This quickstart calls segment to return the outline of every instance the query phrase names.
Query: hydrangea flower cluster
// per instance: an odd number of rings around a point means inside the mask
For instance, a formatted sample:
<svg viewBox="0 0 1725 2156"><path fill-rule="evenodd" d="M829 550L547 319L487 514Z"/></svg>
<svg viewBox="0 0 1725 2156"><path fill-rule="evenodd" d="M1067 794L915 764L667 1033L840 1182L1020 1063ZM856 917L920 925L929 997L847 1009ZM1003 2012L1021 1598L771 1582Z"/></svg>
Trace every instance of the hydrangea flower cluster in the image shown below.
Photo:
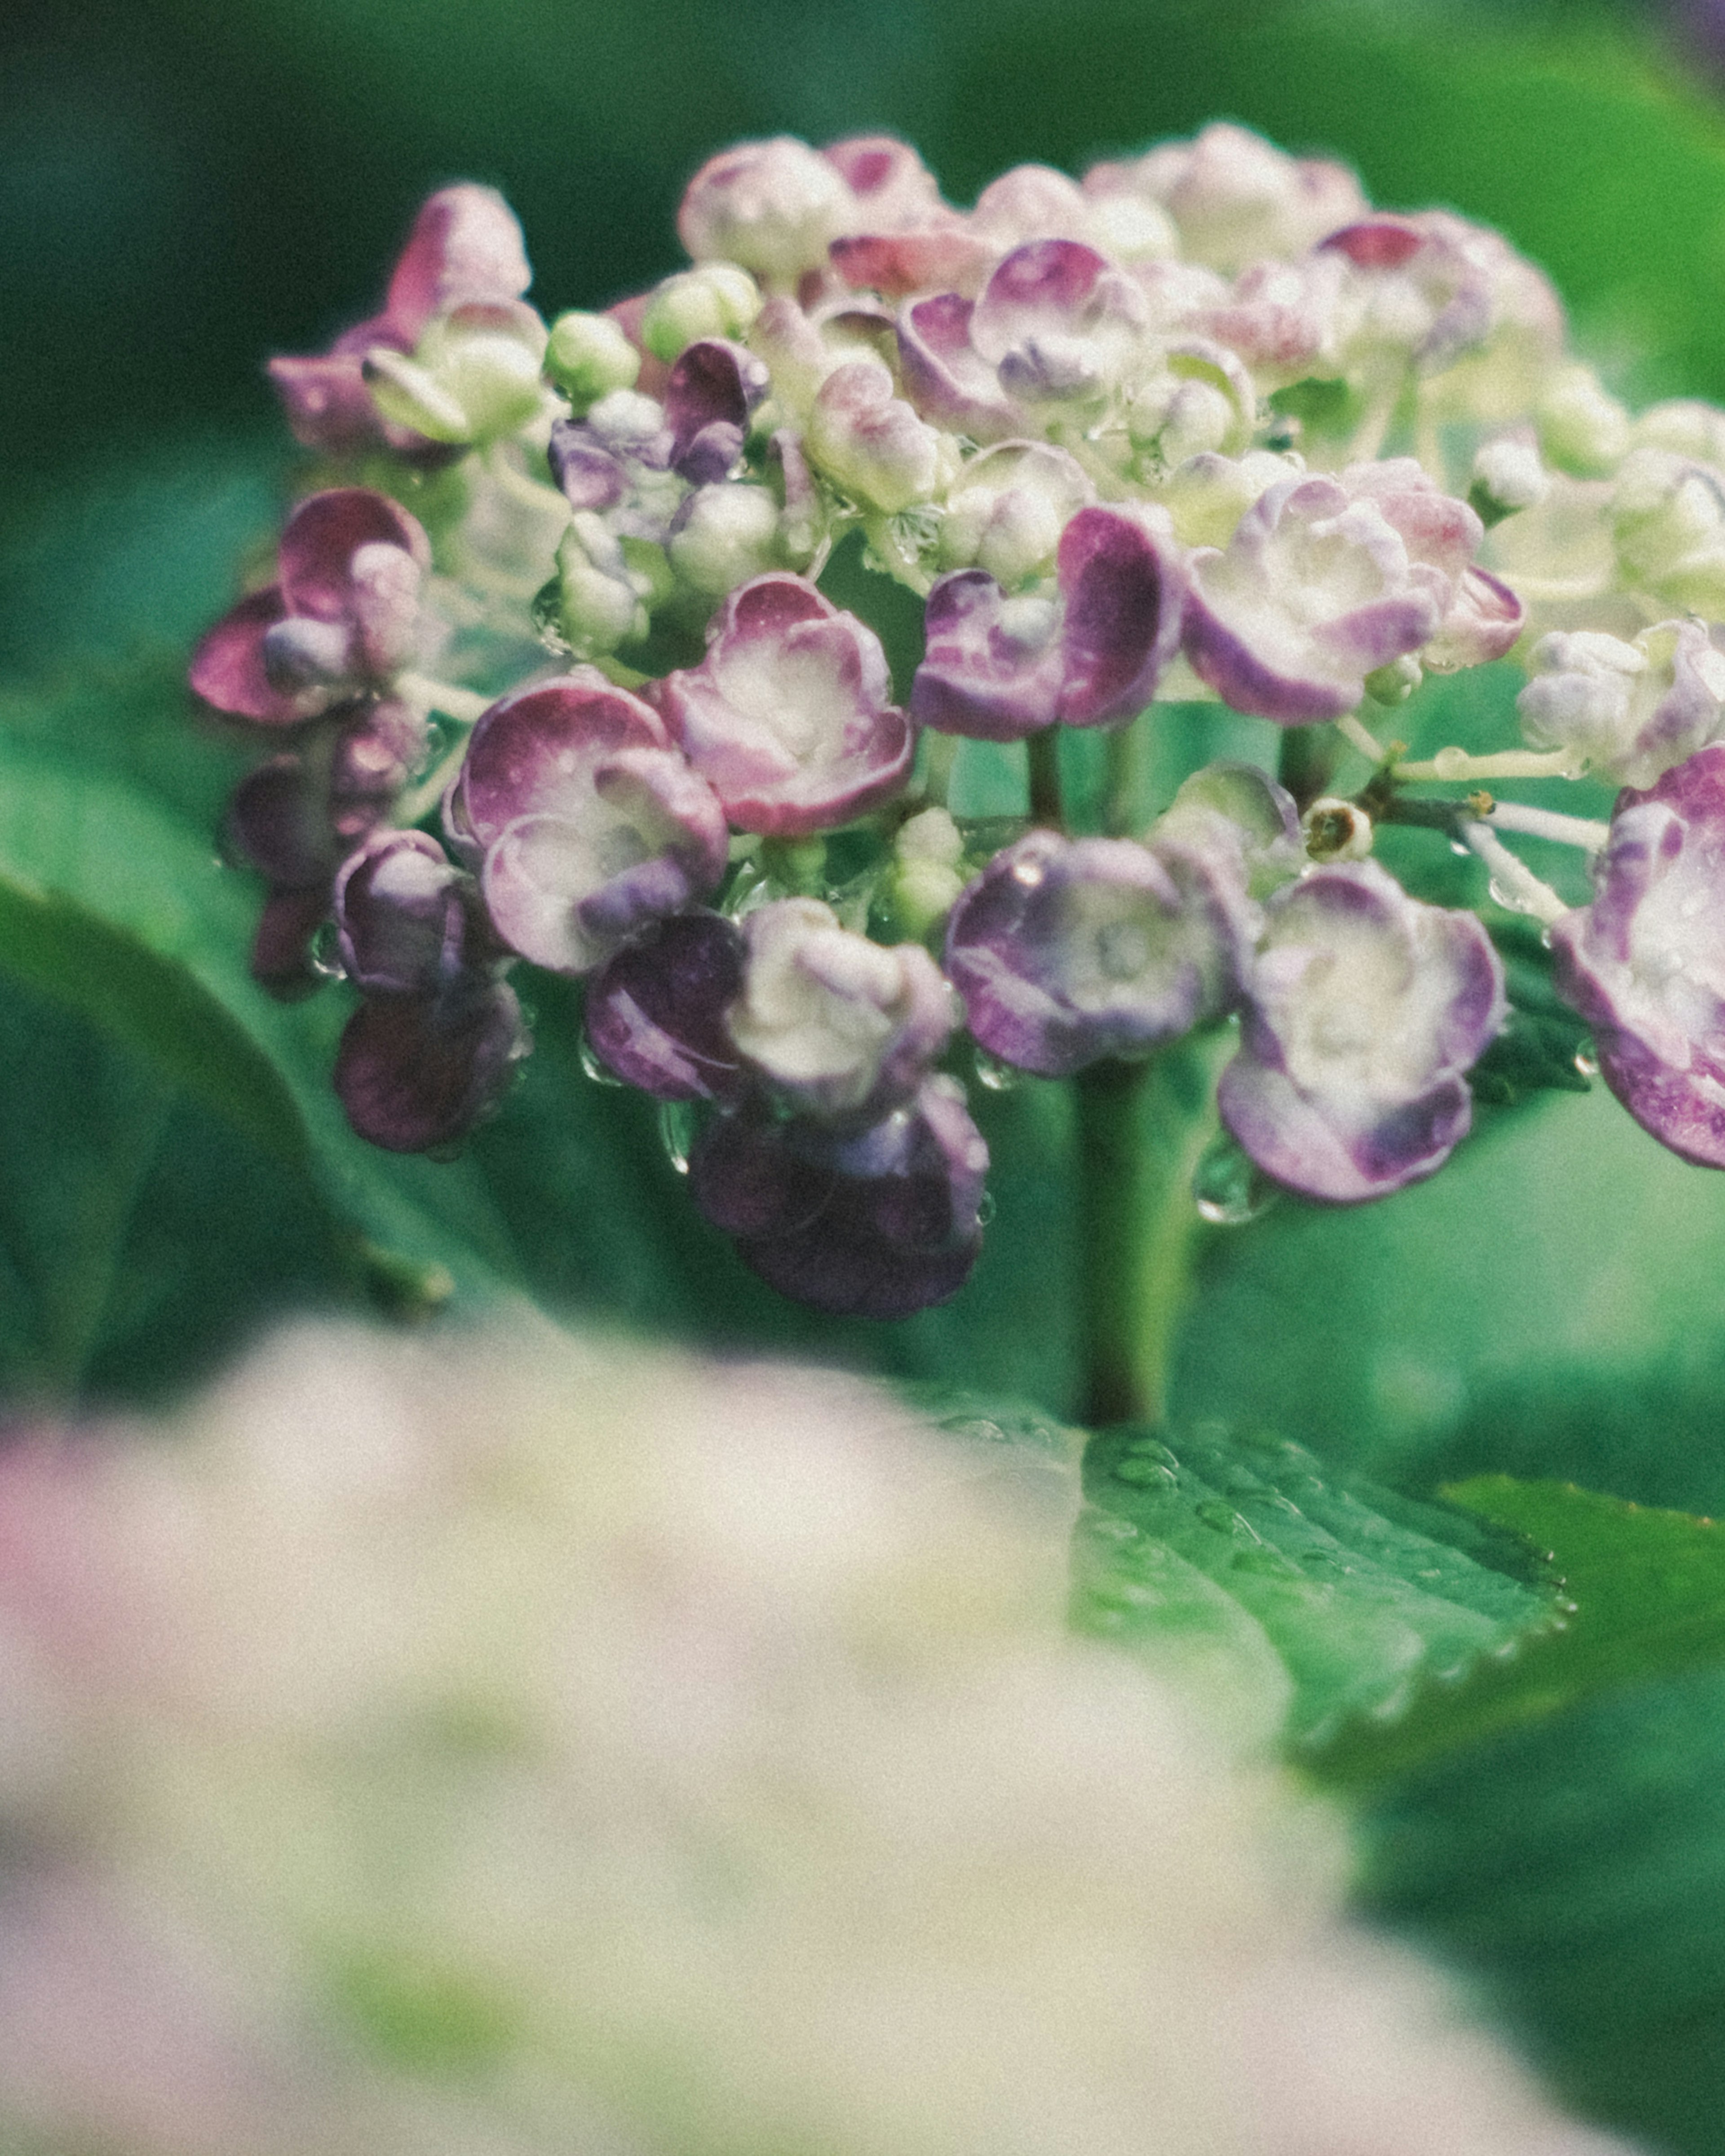
<svg viewBox="0 0 1725 2156"><path fill-rule="evenodd" d="M265 735L270 752L234 793L230 841L268 883L253 969L281 994L341 973L359 993L334 1077L357 1130L403 1151L456 1144L495 1106L530 1043L508 973L521 963L586 981L588 1046L598 1066L697 1120L688 1164L694 1200L769 1282L824 1309L896 1317L956 1292L980 1248L988 1153L964 1092L978 1059L1051 1080L1237 1027L1215 1104L1231 1143L1271 1182L1329 1204L1378 1199L1437 1170L1470 1128L1472 1068L1511 1019L1491 921L1532 914L1609 1086L1654 1135L1692 1160L1725 1164L1725 412L1678 401L1632 416L1569 350L1556 294L1501 237L1450 213L1375 211L1348 172L1222 125L1082 176L1022 166L955 209L909 146L886 137L742 143L694 175L677 220L691 266L601 312L536 313L519 226L493 191L452 186L424 205L375 317L270 372L312 465L281 538L277 575L208 633L190 674L199 698ZM1280 728L1278 769L1214 761L1140 814L1122 784L1083 829L1061 800L1061 730L1101 732L1113 771L1168 703L1218 705ZM1363 722L1440 675L1516 658L1521 743L1412 763ZM835 548L856 535L866 561L924 603L922 655L896 685L879 635L823 587ZM1493 896L1481 914L1429 903L1373 856L1382 824L1421 826L1486 862ZM954 814L965 742L1024 757L1029 786L1017 819ZM1624 788L1609 827L1480 788L1591 772ZM1504 839L1576 844L1594 869L1595 898L1572 906Z"/></svg>

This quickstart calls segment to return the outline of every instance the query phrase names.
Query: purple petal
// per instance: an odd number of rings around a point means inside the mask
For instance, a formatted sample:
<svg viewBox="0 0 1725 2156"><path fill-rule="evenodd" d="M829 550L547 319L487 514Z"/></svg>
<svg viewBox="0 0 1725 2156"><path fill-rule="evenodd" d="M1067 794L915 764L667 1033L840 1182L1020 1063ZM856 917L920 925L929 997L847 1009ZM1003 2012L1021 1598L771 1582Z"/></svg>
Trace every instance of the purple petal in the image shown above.
<svg viewBox="0 0 1725 2156"><path fill-rule="evenodd" d="M629 490L629 477L620 459L601 443L585 422L563 418L553 423L547 454L554 479L573 510L600 512L617 506Z"/></svg>
<svg viewBox="0 0 1725 2156"><path fill-rule="evenodd" d="M630 748L662 749L668 745L665 726L653 708L590 670L515 691L490 706L476 724L456 790L458 819L465 840L482 849L493 844L506 827L526 814L580 814L591 794L593 770L598 762Z"/></svg>
<svg viewBox="0 0 1725 2156"><path fill-rule="evenodd" d="M315 889L326 900L330 878L339 858L324 789L312 780L301 757L276 757L250 773L236 788L227 812L227 829L234 846L277 888L298 891Z"/></svg>
<svg viewBox="0 0 1725 2156"><path fill-rule="evenodd" d="M1285 1074L1241 1057L1224 1071L1217 1092L1221 1120L1265 1173L1309 1197L1335 1204L1361 1203L1380 1198L1436 1172L1471 1127L1471 1096L1461 1078L1446 1076L1412 1101L1396 1103L1373 1121L1355 1127L1326 1112L1325 1105L1302 1096Z"/></svg>
<svg viewBox="0 0 1725 2156"><path fill-rule="evenodd" d="M983 283L998 250L953 213L944 218L905 231L868 233L842 237L831 242L829 256L838 275L852 288L873 290L891 300L932 290L974 293Z"/></svg>
<svg viewBox="0 0 1725 2156"><path fill-rule="evenodd" d="M736 430L737 454L751 414L772 386L766 365L746 347L721 338L698 340L685 348L671 368L664 402L665 419L673 434L671 466L679 470L696 437L707 427L721 422Z"/></svg>
<svg viewBox="0 0 1725 2156"><path fill-rule="evenodd" d="M352 619L355 613L354 557L362 549L374 547L400 551L422 572L430 565L430 546L422 526L404 507L368 488L343 488L312 495L297 506L285 528L280 548L280 570L285 611L330 622Z"/></svg>
<svg viewBox="0 0 1725 2156"><path fill-rule="evenodd" d="M271 890L261 911L252 947L249 968L253 978L278 1000L294 1002L316 991L324 978L312 962L312 942L330 914L330 896L326 884L302 888Z"/></svg>
<svg viewBox="0 0 1725 2156"><path fill-rule="evenodd" d="M362 357L357 353L336 353L326 355L276 357L267 363L267 372L280 399L294 438L304 446L351 455L379 444L383 438L382 424L363 377Z"/></svg>
<svg viewBox="0 0 1725 2156"><path fill-rule="evenodd" d="M1429 671L1442 672L1486 663L1506 657L1519 638L1526 620L1526 610L1518 597L1502 579L1477 567L1468 567L1458 580L1455 598L1435 637L1422 653L1422 663Z"/></svg>
<svg viewBox="0 0 1725 2156"><path fill-rule="evenodd" d="M970 333L974 303L954 292L944 292L916 301L902 310L896 328L900 365L906 395L917 412L930 422L983 443L998 441L1024 431L1024 411L1002 390L996 366L974 350Z"/></svg>
<svg viewBox="0 0 1725 2156"><path fill-rule="evenodd" d="M532 281L519 223L501 195L490 187L463 182L439 191L428 198L418 213L409 239L391 275L386 304L388 316L412 344L429 318L466 304L504 305L518 300Z"/></svg>
<svg viewBox="0 0 1725 2156"><path fill-rule="evenodd" d="M219 711L271 725L297 724L305 716L296 698L274 687L264 668L264 639L270 629L285 618L286 610L280 587L273 585L244 598L208 631L195 648L188 674L189 685L195 695Z"/></svg>
<svg viewBox="0 0 1725 2156"><path fill-rule="evenodd" d="M1059 548L1057 574L1066 607L1060 648L1062 677L1058 716L1064 722L1076 726L1106 725L1132 719L1150 702L1161 673L1179 647L1184 584L1176 552L1129 512L1101 506L1080 509L1066 524Z"/></svg>
<svg viewBox="0 0 1725 2156"><path fill-rule="evenodd" d="M742 1097L747 1084L725 1023L725 1013L740 991L742 980L742 937L732 922L712 912L696 912L673 917L618 952L591 978L584 1008L587 1037L597 1057L618 1077L661 1099L735 1101Z"/></svg>
<svg viewBox="0 0 1725 2156"><path fill-rule="evenodd" d="M465 1136L506 1086L526 1040L520 1005L506 983L490 983L482 991L451 1004L434 996L403 995L367 998L349 1019L337 1050L333 1081L350 1123L359 1136L387 1150L409 1152L448 1145Z"/></svg>

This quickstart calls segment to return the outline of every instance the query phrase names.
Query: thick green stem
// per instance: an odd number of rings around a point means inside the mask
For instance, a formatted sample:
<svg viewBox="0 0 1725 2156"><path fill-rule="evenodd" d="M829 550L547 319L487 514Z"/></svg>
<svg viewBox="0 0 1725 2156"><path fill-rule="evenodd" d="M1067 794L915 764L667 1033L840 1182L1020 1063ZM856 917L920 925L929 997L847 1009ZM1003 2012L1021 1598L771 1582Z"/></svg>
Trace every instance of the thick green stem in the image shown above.
<svg viewBox="0 0 1725 2156"><path fill-rule="evenodd" d="M1076 1131L1080 1290L1085 1419L1092 1427L1123 1420L1162 1420L1178 1330L1185 1302L1191 1255L1200 1225L1191 1194L1193 1170L1214 1129L1213 1080L1222 1044L1213 1039L1180 1041L1150 1062L1129 1063L1111 1059L1091 1066L1074 1080Z"/></svg>
<svg viewBox="0 0 1725 2156"><path fill-rule="evenodd" d="M1029 769L1029 804L1033 824L1063 832L1065 823L1059 756L1060 728L1051 725L1029 736L1027 743Z"/></svg>

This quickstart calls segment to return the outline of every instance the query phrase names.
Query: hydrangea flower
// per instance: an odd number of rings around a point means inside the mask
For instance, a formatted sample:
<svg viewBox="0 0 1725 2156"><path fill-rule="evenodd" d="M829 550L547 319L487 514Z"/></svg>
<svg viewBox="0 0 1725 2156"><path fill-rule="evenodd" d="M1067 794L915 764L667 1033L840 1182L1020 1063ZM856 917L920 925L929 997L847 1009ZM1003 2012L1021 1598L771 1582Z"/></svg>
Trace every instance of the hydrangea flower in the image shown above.
<svg viewBox="0 0 1725 2156"><path fill-rule="evenodd" d="M1045 1076L1065 1076L1106 1055L1142 1055L1220 1015L1235 1003L1256 916L1227 858L1172 845L1150 848L1124 839L1069 839L1035 830L999 853L957 901L948 921L945 959L977 1042L1003 1061Z"/></svg>
<svg viewBox="0 0 1725 2156"><path fill-rule="evenodd" d="M659 710L693 767L711 785L734 826L773 837L815 833L861 814L898 789L908 770L915 738L907 715L891 702L891 680L879 639L857 618L836 608L812 584L788 573L758 577L730 594L710 626L708 654L699 667L670 673L655 690Z"/></svg>
<svg viewBox="0 0 1725 2156"><path fill-rule="evenodd" d="M830 907L816 900L790 898L762 905L742 921L744 959L742 984L726 1019L731 1040L744 1062L798 1112L834 1124L875 1120L914 1092L928 1065L946 1045L958 1016L952 992L927 952L915 943L886 948L843 927Z"/></svg>
<svg viewBox="0 0 1725 2156"><path fill-rule="evenodd" d="M938 581L929 595L926 619L927 649L913 682L911 711L918 722L940 731L995 740L1016 739L1058 721L1084 726L1116 725L1132 718L1150 701L1162 672L1179 645L1184 588L1176 554L1153 523L1132 511L1099 506L1079 510L1068 521L1059 542L1057 596L1034 591L1009 596L985 568L959 571Z"/></svg>
<svg viewBox="0 0 1725 2156"><path fill-rule="evenodd" d="M434 840L418 831L391 831L369 839L348 859L336 882L334 901L341 965L363 998L343 1032L334 1071L335 1089L358 1135L391 1151L418 1152L447 1145L463 1137L497 1099L527 1045L518 998L501 976L509 956L494 941L473 880L451 865Z"/></svg>
<svg viewBox="0 0 1725 2156"><path fill-rule="evenodd" d="M1635 1118L1671 1149L1704 1166L1725 1166L1725 743L1713 742L1661 775L1650 788L1624 790L1612 818L1609 841L1598 862L1594 902L1556 922L1550 932L1564 993L1594 1029L1601 1074Z"/></svg>
<svg viewBox="0 0 1725 2156"><path fill-rule="evenodd" d="M1725 660L1701 623L1670 621L1642 631L1631 644L1596 630L1553 634L1539 639L1530 657L1535 675L1517 699L1524 737L1536 749L1567 749L1617 784L1645 788L1718 735L1725 702Z"/></svg>
<svg viewBox="0 0 1725 2156"><path fill-rule="evenodd" d="M351 487L313 495L300 504L286 522L278 553L278 581L245 598L203 637L193 654L188 679L194 692L218 711L268 726L294 726L363 696L383 691L413 652L418 630L421 584L430 562L429 542L418 521L387 495Z"/></svg>
<svg viewBox="0 0 1725 2156"><path fill-rule="evenodd" d="M1378 1197L1435 1172L1470 1127L1472 1106L1464 1075L1502 1028L1506 1011L1503 968L1477 918L1415 901L1373 861L1317 869L1269 901L1261 944L1247 974L1242 1050L1224 1072L1217 1100L1224 1122L1260 1168L1276 1180L1312 1197L1342 1204Z"/></svg>
<svg viewBox="0 0 1725 2156"><path fill-rule="evenodd" d="M783 1118L761 1105L712 1121L689 1163L692 1192L705 1217L734 1239L740 1257L761 1278L796 1300L834 1314L894 1319L950 1299L970 1276L982 1244L981 1206L989 1154L956 1080L940 1075L925 1078L911 1100L861 1131L803 1117Z"/></svg>
<svg viewBox="0 0 1725 2156"><path fill-rule="evenodd" d="M1367 675L1430 643L1449 619L1484 528L1467 505L1442 495L1411 459L1385 466L1351 468L1338 478L1291 479L1270 488L1246 512L1226 549L1199 548L1193 556L1183 647L1195 670L1235 708L1291 725L1312 723L1350 713L1363 699ZM1495 638L1476 622L1469 631L1486 655L1497 655L1513 641L1521 620L1517 606Z"/></svg>
<svg viewBox="0 0 1725 2156"><path fill-rule="evenodd" d="M589 972L644 926L686 907L716 888L727 861L725 814L712 791L670 743L662 721L649 706L593 672L578 672L504 697L480 719L450 799L447 821L456 849L478 864L486 909L499 934L512 950L556 972Z"/></svg>
<svg viewBox="0 0 1725 2156"><path fill-rule="evenodd" d="M424 203L389 280L383 311L339 336L326 355L272 359L268 368L296 439L309 447L347 454L382 444L406 454L448 454L412 428L391 424L380 413L364 378L365 356L372 351L411 353L432 321L463 306L509 308L532 281L519 223L501 195L490 188L464 182L439 191Z"/></svg>

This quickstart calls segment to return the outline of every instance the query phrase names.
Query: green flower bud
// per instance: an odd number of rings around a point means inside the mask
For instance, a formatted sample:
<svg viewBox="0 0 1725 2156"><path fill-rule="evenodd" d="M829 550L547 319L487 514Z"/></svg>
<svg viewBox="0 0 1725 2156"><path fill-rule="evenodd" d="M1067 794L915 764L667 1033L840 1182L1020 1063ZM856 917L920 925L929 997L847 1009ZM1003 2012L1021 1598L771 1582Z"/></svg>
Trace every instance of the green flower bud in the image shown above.
<svg viewBox="0 0 1725 2156"><path fill-rule="evenodd" d="M367 352L363 361L363 376L375 406L386 421L413 430L433 440L449 444L465 443L471 439L469 419L462 403L426 368L393 349L378 346Z"/></svg>
<svg viewBox="0 0 1725 2156"><path fill-rule="evenodd" d="M544 362L546 375L570 400L578 416L583 416L592 404L614 390L632 390L641 366L641 357L616 321L606 315L571 311L559 316L551 327Z"/></svg>
<svg viewBox="0 0 1725 2156"><path fill-rule="evenodd" d="M648 350L662 361L673 362L689 344L704 338L742 339L762 306L762 296L751 275L731 262L715 261L665 279L654 292L642 316L642 336Z"/></svg>
<svg viewBox="0 0 1725 2156"><path fill-rule="evenodd" d="M778 564L778 506L769 489L753 485L718 484L701 488L691 496L681 527L670 539L668 548L670 567L682 583L702 593L717 598Z"/></svg>
<svg viewBox="0 0 1725 2156"><path fill-rule="evenodd" d="M1545 389L1536 414L1541 453L1548 465L1571 475L1583 478L1603 476L1612 471L1630 446L1630 418L1625 408L1605 391L1591 367L1574 362L1558 370Z"/></svg>
<svg viewBox="0 0 1725 2156"><path fill-rule="evenodd" d="M561 628L575 655L588 659L612 652L623 644L645 637L649 620L644 603L649 582L633 569L617 539L593 511L577 512L557 552L557 564L561 590Z"/></svg>

